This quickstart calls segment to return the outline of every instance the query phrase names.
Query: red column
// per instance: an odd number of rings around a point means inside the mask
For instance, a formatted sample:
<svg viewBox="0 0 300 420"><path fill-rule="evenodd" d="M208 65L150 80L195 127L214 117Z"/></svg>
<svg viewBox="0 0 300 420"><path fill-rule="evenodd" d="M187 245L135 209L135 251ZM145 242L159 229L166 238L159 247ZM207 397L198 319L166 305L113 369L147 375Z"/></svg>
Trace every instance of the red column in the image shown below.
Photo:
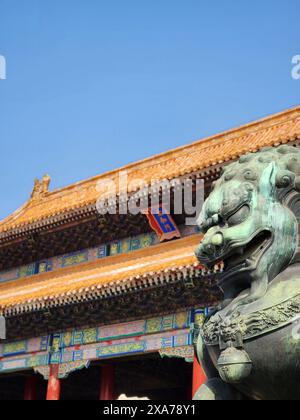
<svg viewBox="0 0 300 420"><path fill-rule="evenodd" d="M38 377L33 375L26 377L26 379L24 393L24 400L27 401L32 401L37 400L37 389Z"/></svg>
<svg viewBox="0 0 300 420"><path fill-rule="evenodd" d="M59 365L51 365L50 368L50 374L48 382L47 395L46 400L51 401L56 401L60 400L61 386L61 382L58 376L59 369Z"/></svg>
<svg viewBox="0 0 300 420"><path fill-rule="evenodd" d="M193 370L193 382L192 393L192 397L194 397L197 392L202 385L206 382L207 378L205 373L203 369L198 361L197 357L195 355L194 359Z"/></svg>
<svg viewBox="0 0 300 420"><path fill-rule="evenodd" d="M100 400L103 401L110 401L115 399L115 367L112 365L106 365L102 367L101 371L101 375L100 396Z"/></svg>

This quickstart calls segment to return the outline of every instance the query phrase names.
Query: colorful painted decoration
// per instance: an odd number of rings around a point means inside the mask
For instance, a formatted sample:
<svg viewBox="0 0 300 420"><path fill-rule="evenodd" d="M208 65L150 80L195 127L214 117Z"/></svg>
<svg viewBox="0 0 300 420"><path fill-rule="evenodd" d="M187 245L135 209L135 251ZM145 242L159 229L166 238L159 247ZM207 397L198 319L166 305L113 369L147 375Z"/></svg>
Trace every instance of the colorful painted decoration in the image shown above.
<svg viewBox="0 0 300 420"><path fill-rule="evenodd" d="M128 238L108 244L101 245L95 248L86 249L77 252L59 256L2 272L0 272L0 283L3 283L31 276L33 275L45 273L95 260L130 252L135 251L153 246L164 240L169 238L190 236L199 233L198 228L196 227L182 226L178 229L171 217L172 216L166 215L165 224L167 219L172 225L170 232L166 232L168 227L164 226L165 231L158 236L155 232L148 233L131 238Z"/></svg>
<svg viewBox="0 0 300 420"><path fill-rule="evenodd" d="M193 311L184 312L150 319L131 322L82 330L74 330L43 337L9 343L0 344L0 372L6 372L22 370L30 368L45 370L51 364L63 365L67 368L71 364L81 366L92 360L111 358L126 355L133 355L143 353L160 352L164 354L185 355L193 353ZM204 309L197 313L204 313Z"/></svg>
<svg viewBox="0 0 300 420"><path fill-rule="evenodd" d="M167 213L163 206L161 206L156 209L148 209L145 213L149 221L150 226L156 233L159 238L160 242L177 238L181 238L181 234L176 224L171 215Z"/></svg>

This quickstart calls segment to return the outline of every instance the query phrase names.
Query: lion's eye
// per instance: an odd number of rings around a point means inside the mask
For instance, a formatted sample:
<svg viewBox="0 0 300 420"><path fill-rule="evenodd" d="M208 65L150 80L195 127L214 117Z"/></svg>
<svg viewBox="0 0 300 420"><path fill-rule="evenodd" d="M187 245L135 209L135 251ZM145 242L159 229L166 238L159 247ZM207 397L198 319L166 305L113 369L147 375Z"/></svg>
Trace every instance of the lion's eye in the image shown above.
<svg viewBox="0 0 300 420"><path fill-rule="evenodd" d="M245 205L242 207L236 212L230 216L227 220L229 226L234 226L239 224L245 221L248 217L250 213L250 209L249 206Z"/></svg>

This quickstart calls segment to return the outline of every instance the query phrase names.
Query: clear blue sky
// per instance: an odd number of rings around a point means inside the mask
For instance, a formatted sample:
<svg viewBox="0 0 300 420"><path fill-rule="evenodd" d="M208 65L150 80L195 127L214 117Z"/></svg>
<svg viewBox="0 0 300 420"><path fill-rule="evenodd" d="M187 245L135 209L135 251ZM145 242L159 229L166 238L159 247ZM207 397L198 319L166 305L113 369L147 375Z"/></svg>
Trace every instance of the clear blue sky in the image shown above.
<svg viewBox="0 0 300 420"><path fill-rule="evenodd" d="M291 79L292 57L300 52L300 0L68 0L0 0L0 53L7 59L7 81L0 80L0 137L1 153L0 176L0 219L18 208L27 198L31 191L34 177L49 173L52 177L52 187L59 187L122 165L287 108L300 103L300 82Z"/></svg>

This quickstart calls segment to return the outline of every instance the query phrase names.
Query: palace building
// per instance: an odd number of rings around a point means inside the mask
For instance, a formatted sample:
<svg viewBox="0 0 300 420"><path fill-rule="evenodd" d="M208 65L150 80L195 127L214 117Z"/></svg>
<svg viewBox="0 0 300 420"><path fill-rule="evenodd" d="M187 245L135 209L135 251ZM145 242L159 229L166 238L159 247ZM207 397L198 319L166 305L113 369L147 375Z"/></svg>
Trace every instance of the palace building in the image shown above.
<svg viewBox="0 0 300 420"><path fill-rule="evenodd" d="M209 309L217 304L221 296L216 284L216 273L222 269L222 262L209 271L200 265L195 256L195 250L202 238L197 226L185 224L190 215L184 211L178 215L174 210L175 190L189 182L195 199L200 179L206 196L223 167L246 153L284 144L300 146L300 106L250 124L147 159L52 192L49 188L50 177L46 176L40 181L36 179L31 196L25 205L0 223L0 313L5 321L6 337L0 343L0 400L8 400L109 400L127 397L146 398L153 400L190 400L205 376L194 354L194 342L200 327ZM98 212L99 199L111 203L110 192L104 194L98 186L113 181L119 186L121 172L128 176L127 191L118 192L116 206L118 210L134 197L145 198L146 187L137 197L138 188L133 181L143 179L149 186L153 179L163 182L168 179L171 204L169 211L165 210L164 187L154 190L160 207L157 215L147 208L136 214L118 211L114 214Z"/></svg>

